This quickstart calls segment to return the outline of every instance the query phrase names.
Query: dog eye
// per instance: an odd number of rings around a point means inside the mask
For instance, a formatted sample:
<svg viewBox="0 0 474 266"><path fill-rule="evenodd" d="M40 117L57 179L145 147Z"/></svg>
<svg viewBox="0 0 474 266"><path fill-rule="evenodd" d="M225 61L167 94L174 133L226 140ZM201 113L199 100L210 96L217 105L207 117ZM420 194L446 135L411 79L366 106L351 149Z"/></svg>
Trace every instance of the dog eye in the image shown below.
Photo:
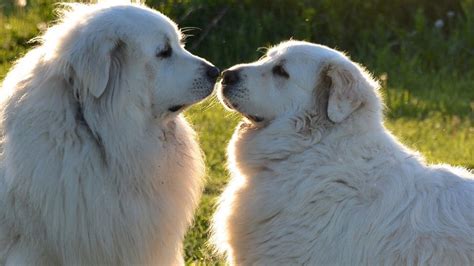
<svg viewBox="0 0 474 266"><path fill-rule="evenodd" d="M172 49L170 45L168 44L167 44L164 49L158 52L156 56L160 58L167 58L171 56L172 54Z"/></svg>
<svg viewBox="0 0 474 266"><path fill-rule="evenodd" d="M282 65L278 65L274 66L272 70L273 74L283 77L287 79L290 77L289 75L283 67Z"/></svg>

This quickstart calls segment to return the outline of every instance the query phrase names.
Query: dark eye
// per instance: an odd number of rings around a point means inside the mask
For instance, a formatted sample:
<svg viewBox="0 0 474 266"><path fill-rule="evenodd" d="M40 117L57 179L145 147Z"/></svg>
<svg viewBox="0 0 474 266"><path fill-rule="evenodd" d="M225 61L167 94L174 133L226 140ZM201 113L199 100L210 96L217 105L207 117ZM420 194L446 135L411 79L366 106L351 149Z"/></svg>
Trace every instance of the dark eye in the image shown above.
<svg viewBox="0 0 474 266"><path fill-rule="evenodd" d="M168 44L164 47L165 48L159 51L158 52L156 56L160 58L167 58L171 56L172 54L172 49L170 45Z"/></svg>
<svg viewBox="0 0 474 266"><path fill-rule="evenodd" d="M283 77L287 79L290 77L289 75L283 67L282 65L278 65L274 66L272 70L273 74Z"/></svg>

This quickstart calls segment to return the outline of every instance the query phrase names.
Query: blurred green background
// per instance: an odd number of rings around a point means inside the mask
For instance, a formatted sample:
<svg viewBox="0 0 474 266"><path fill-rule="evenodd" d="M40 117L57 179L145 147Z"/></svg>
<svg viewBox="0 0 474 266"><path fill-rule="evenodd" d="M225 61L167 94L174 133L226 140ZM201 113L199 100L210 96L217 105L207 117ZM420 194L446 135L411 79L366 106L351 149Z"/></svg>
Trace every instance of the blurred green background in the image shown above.
<svg viewBox="0 0 474 266"><path fill-rule="evenodd" d="M381 82L386 105L386 126L407 145L422 152L430 163L442 162L474 168L474 0L393 0L322 0L318 1L262 0L200 0L164 1L150 0L145 3L159 10L176 21L189 35L186 47L195 54L206 58L222 69L237 63L253 61L263 55L265 48L284 40L291 38L317 42L349 53L352 59L366 66ZM214 264L223 262L206 244L209 220L216 198L226 183L228 175L225 170L225 147L238 120L239 115L226 113L213 97L188 111L186 115L194 125L199 134L202 147L207 157L208 176L204 195L193 226L189 231L185 243L186 263L191 264ZM5 76L13 61L23 55L31 46L28 41L44 30L55 18L53 11L55 0L0 0L0 81Z"/></svg>

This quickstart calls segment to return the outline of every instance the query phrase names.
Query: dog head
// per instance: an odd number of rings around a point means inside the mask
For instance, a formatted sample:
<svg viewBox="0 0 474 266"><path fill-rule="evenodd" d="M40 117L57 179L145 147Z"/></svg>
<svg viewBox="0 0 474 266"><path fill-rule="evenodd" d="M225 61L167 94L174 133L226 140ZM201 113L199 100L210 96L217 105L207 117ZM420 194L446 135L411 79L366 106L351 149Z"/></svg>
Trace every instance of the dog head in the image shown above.
<svg viewBox="0 0 474 266"><path fill-rule="evenodd" d="M285 116L303 115L308 116L317 115L321 118L326 118L333 123L341 123L371 98L370 94L374 94L377 84L362 68L352 61L342 53L324 46L298 41L288 41L270 49L263 58L253 63L236 65L223 72L223 78L220 85L219 96L224 105L241 113L255 124L264 124Z"/></svg>
<svg viewBox="0 0 474 266"><path fill-rule="evenodd" d="M74 4L66 6L61 23L48 30L43 39L46 52L45 59L63 63L62 67L65 78L74 88L75 93L82 104L113 102L116 110L126 105L136 105L144 112L150 112L156 117L164 117L179 113L183 108L199 101L211 94L215 81L220 71L207 61L192 54L184 49L183 36L172 21L160 13L144 6L128 4L120 5L93 5Z"/></svg>

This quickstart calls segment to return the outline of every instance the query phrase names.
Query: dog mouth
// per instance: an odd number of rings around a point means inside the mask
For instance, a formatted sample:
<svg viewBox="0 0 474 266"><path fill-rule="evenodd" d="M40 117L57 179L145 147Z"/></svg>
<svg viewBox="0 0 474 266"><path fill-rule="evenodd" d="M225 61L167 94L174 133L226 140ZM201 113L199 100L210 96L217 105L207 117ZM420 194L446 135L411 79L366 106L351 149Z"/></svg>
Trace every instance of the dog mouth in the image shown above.
<svg viewBox="0 0 474 266"><path fill-rule="evenodd" d="M207 98L211 93L212 95L212 90L209 91L211 92L207 92L200 97L199 98L199 99L183 104L172 105L172 106L168 108L168 111L174 113L175 113L179 112L188 107L198 103L202 101Z"/></svg>
<svg viewBox="0 0 474 266"><path fill-rule="evenodd" d="M264 121L264 118L260 116L256 115L253 115L242 112L238 110L239 105L235 103L231 103L228 99L224 98L222 98L222 101L226 107L232 110L234 110L242 114L245 118L254 123L259 123Z"/></svg>
<svg viewBox="0 0 474 266"><path fill-rule="evenodd" d="M193 105L198 103L204 100L212 94L214 90L214 86L212 86L208 89L204 89L200 87L196 88L193 88L194 91L197 98L197 99L191 101L183 104L172 105L172 106L168 108L168 111L174 113L181 111L186 108Z"/></svg>
<svg viewBox="0 0 474 266"><path fill-rule="evenodd" d="M260 123L264 121L264 118L259 116L246 114L241 114L245 117L252 122L256 123Z"/></svg>
<svg viewBox="0 0 474 266"><path fill-rule="evenodd" d="M184 104L180 104L182 105L175 105L167 109L171 112L177 112L183 109L185 109L183 108L187 105Z"/></svg>

